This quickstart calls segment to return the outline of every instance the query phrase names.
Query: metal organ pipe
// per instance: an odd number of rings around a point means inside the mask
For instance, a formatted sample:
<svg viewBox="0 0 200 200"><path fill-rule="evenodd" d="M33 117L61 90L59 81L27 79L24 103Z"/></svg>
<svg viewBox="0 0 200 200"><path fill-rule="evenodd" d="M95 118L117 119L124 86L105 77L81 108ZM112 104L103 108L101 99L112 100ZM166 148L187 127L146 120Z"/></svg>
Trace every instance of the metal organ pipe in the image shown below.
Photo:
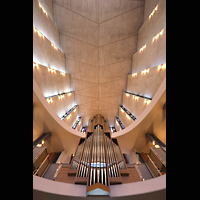
<svg viewBox="0 0 200 200"><path fill-rule="evenodd" d="M88 184L89 186L95 184L95 183L99 183L103 184L107 186L109 185L108 180L108 176L111 177L118 177L119 175L117 164L117 161L115 156L111 138L107 136L107 133L104 133L104 131L100 125L98 124L90 135L85 139L85 143L84 148L78 148L77 153L75 156L79 155L80 164L78 174L77 172L77 177L88 177ZM96 122L100 121L98 116ZM79 146L82 147L83 143ZM116 147L117 151L119 150ZM81 153L82 151L82 155L81 157ZM108 163L105 162L107 161Z"/></svg>

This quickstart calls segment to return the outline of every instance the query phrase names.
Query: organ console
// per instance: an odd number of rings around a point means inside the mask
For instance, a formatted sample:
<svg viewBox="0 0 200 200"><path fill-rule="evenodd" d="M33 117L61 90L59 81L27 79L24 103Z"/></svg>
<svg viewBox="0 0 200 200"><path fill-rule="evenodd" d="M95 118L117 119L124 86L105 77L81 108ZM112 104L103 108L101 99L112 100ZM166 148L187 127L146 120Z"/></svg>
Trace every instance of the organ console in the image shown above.
<svg viewBox="0 0 200 200"><path fill-rule="evenodd" d="M75 155L72 160L69 171L68 170L68 175L76 175L75 182L77 184L83 184L87 185L87 195L109 195L109 188L111 184L122 184L121 175L129 175L126 164L123 157L121 150L116 139L112 139L109 127L106 121L102 116L96 115L90 123L87 130L85 138L81 138L78 145L76 150Z"/></svg>

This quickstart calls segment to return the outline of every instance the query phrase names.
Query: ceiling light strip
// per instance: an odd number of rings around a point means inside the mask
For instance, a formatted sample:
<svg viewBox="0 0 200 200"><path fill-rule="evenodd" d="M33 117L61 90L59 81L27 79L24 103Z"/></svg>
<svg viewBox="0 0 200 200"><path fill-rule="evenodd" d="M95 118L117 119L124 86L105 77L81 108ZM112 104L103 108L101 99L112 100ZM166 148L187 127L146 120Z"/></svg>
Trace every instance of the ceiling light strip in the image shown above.
<svg viewBox="0 0 200 200"><path fill-rule="evenodd" d="M125 92L127 97L129 94L132 95L143 98L148 100L152 100L152 98L143 96L138 94L133 93L125 91L124 90L124 94ZM136 100L137 100L137 99L136 98Z"/></svg>
<svg viewBox="0 0 200 200"><path fill-rule="evenodd" d="M67 117L68 120L71 116L71 112L79 105L74 105L72 108L61 117L61 120L63 120Z"/></svg>
<svg viewBox="0 0 200 200"><path fill-rule="evenodd" d="M122 130L125 128L120 119L119 119L119 117L116 117L116 120L117 120L116 124L118 125L118 123L119 123L120 127L122 128ZM117 122L119 122L117 123Z"/></svg>
<svg viewBox="0 0 200 200"><path fill-rule="evenodd" d="M48 72L56 74L56 71L61 73L60 74L60 75L65 76L65 74L68 74L64 72L53 68L51 68L47 66L39 64L40 63L33 62L33 68L35 68L39 69L39 65L40 65L47 68Z"/></svg>
<svg viewBox="0 0 200 200"><path fill-rule="evenodd" d="M61 99L63 98L63 95L68 94L68 96L71 96L71 92L74 92L72 91L68 92L65 92L58 94L46 97L44 98L47 99L52 98L58 96L60 100Z"/></svg>
<svg viewBox="0 0 200 200"><path fill-rule="evenodd" d="M58 50L58 48L61 52L63 51L54 45L56 44L54 44L45 36L36 28L33 26L33 29L35 33L37 33L40 38L42 37L42 39L46 39L50 42L52 47L56 50Z"/></svg>
<svg viewBox="0 0 200 200"><path fill-rule="evenodd" d="M79 123L81 124L81 120L80 122L81 118L80 116L75 122L73 126L72 127L73 129L77 129L76 128Z"/></svg>
<svg viewBox="0 0 200 200"><path fill-rule="evenodd" d="M130 118L134 120L135 122L136 118L132 113L129 113L131 112L127 110L124 106L120 105L120 106L126 113L127 115L126 116L130 121Z"/></svg>

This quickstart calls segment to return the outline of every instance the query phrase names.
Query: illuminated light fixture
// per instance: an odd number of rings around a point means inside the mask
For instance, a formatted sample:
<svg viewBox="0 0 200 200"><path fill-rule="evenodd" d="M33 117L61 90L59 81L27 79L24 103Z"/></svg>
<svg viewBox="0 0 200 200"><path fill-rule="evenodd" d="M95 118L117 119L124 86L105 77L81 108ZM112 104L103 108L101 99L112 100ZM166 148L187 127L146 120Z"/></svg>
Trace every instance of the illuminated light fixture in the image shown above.
<svg viewBox="0 0 200 200"><path fill-rule="evenodd" d="M34 63L33 61L33 68L35 68L39 69L39 64L38 63Z"/></svg>
<svg viewBox="0 0 200 200"><path fill-rule="evenodd" d="M56 70L52 68L48 67L48 72L55 73L56 75Z"/></svg>
<svg viewBox="0 0 200 200"><path fill-rule="evenodd" d="M76 112L76 109L74 109L74 112Z"/></svg>
<svg viewBox="0 0 200 200"><path fill-rule="evenodd" d="M138 100L140 98L137 96L133 95L133 99Z"/></svg>
<svg viewBox="0 0 200 200"><path fill-rule="evenodd" d="M152 144L155 145L155 141L153 141Z"/></svg>
<svg viewBox="0 0 200 200"><path fill-rule="evenodd" d="M160 146L159 145L155 145L155 148L159 148Z"/></svg>
<svg viewBox="0 0 200 200"><path fill-rule="evenodd" d="M38 36L43 38L44 40L44 35L37 29L33 26L34 32L38 34Z"/></svg>
<svg viewBox="0 0 200 200"><path fill-rule="evenodd" d="M51 45L54 49L58 50L58 49L51 41Z"/></svg>
<svg viewBox="0 0 200 200"><path fill-rule="evenodd" d="M130 118L126 113L126 117L130 120Z"/></svg>
<svg viewBox="0 0 200 200"><path fill-rule="evenodd" d="M64 72L60 72L61 75L64 76L65 76L65 73Z"/></svg>
<svg viewBox="0 0 200 200"><path fill-rule="evenodd" d="M35 146L39 147L42 147L42 144L38 144Z"/></svg>
<svg viewBox="0 0 200 200"><path fill-rule="evenodd" d="M158 66L157 71L162 70L160 69L165 69L166 67L166 63L159 65Z"/></svg>
<svg viewBox="0 0 200 200"><path fill-rule="evenodd" d="M121 107L121 111L123 114L124 111Z"/></svg>
<svg viewBox="0 0 200 200"><path fill-rule="evenodd" d="M143 51L146 47L146 43L144 46L140 48L139 52Z"/></svg>
<svg viewBox="0 0 200 200"><path fill-rule="evenodd" d="M133 99L138 100L139 98L140 97L148 100L152 100L152 98L143 96L138 94L128 92L124 91L126 93L130 93L128 94L133 95Z"/></svg>
<svg viewBox="0 0 200 200"><path fill-rule="evenodd" d="M118 122L122 130L125 128L120 119L118 118L120 117L116 117L117 120L116 123ZM117 125L118 125L118 124L117 123Z"/></svg>
<svg viewBox="0 0 200 200"><path fill-rule="evenodd" d="M130 96L127 92L126 95L128 98Z"/></svg>
<svg viewBox="0 0 200 200"><path fill-rule="evenodd" d="M50 103L52 103L53 102L52 98L47 98L47 102Z"/></svg>
<svg viewBox="0 0 200 200"><path fill-rule="evenodd" d="M47 99L52 98L58 96L59 100L60 99L64 98L64 95L68 93L64 93L63 91L63 93L50 96L44 98ZM71 93L71 92L70 91L70 93Z"/></svg>
<svg viewBox="0 0 200 200"><path fill-rule="evenodd" d="M163 28L157 35L152 38L152 42L154 42L156 40L163 34L164 30Z"/></svg>
<svg viewBox="0 0 200 200"><path fill-rule="evenodd" d="M68 92L68 96L71 96L71 91L69 94Z"/></svg>
<svg viewBox="0 0 200 200"><path fill-rule="evenodd" d="M132 76L133 77L137 76L137 73L133 73Z"/></svg>
<svg viewBox="0 0 200 200"><path fill-rule="evenodd" d="M61 120L63 120L67 117L68 120L71 116L70 112L71 113L78 105L74 105L72 108L61 117Z"/></svg>
<svg viewBox="0 0 200 200"><path fill-rule="evenodd" d="M158 8L158 4L154 9L149 16L149 20L154 14L156 10L157 11Z"/></svg>
<svg viewBox="0 0 200 200"><path fill-rule="evenodd" d="M81 121L81 117L77 117L79 118L77 119L72 127L74 129L76 129L77 125L80 125L81 123L80 119Z"/></svg>
<svg viewBox="0 0 200 200"><path fill-rule="evenodd" d="M152 100L148 100L146 99L145 98L144 103L148 105L151 101Z"/></svg>
<svg viewBox="0 0 200 200"><path fill-rule="evenodd" d="M150 69L146 69L141 71L141 75L143 75L144 73L144 76L147 72L148 74Z"/></svg>
<svg viewBox="0 0 200 200"><path fill-rule="evenodd" d="M64 93L63 95L59 95L58 97L59 99L63 99L64 97Z"/></svg>
<svg viewBox="0 0 200 200"><path fill-rule="evenodd" d="M48 15L46 11L40 3L39 1L39 6L42 10L45 15L48 16Z"/></svg>
<svg viewBox="0 0 200 200"><path fill-rule="evenodd" d="M134 115L133 117L133 114L128 111L124 106L120 105L121 109L122 109L126 112L126 116L129 120L129 117L133 119L135 122L136 118Z"/></svg>
<svg viewBox="0 0 200 200"><path fill-rule="evenodd" d="M71 116L71 114L67 116L67 121Z"/></svg>

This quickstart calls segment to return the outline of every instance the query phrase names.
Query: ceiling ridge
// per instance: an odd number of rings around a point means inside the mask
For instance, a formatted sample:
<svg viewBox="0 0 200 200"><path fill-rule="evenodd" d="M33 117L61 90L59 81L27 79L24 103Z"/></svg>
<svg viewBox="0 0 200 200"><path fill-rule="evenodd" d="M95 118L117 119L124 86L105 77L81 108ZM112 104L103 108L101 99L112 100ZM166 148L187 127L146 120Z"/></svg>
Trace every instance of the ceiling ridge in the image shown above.
<svg viewBox="0 0 200 200"><path fill-rule="evenodd" d="M72 58L68 57L66 53L65 56L65 57L72 60L80 62L86 64L96 67L98 67L98 66L88 63L82 61Z"/></svg>
<svg viewBox="0 0 200 200"><path fill-rule="evenodd" d="M97 24L99 24L99 23L91 19L86 17L86 16L81 15L81 14L74 11L59 4L55 2L52 3L55 4L63 8L76 14L84 18Z"/></svg>
<svg viewBox="0 0 200 200"><path fill-rule="evenodd" d="M113 82L115 82L122 79L127 79L125 78L120 78L115 80L109 81L108 81L100 83L98 84L103 84ZM103 87L105 86L100 86ZM108 86L108 88L109 88L109 87Z"/></svg>
<svg viewBox="0 0 200 200"><path fill-rule="evenodd" d="M68 37L70 37L74 39L87 44L98 48L98 47L100 47L95 45L84 41L73 37L62 32L59 33Z"/></svg>
<svg viewBox="0 0 200 200"><path fill-rule="evenodd" d="M76 78L71 77L71 79L74 79L79 81L83 81L88 83L97 84L96 86L92 86L94 87L97 87L98 85L100 83L88 81ZM90 88L90 87L89 86L89 88Z"/></svg>
<svg viewBox="0 0 200 200"><path fill-rule="evenodd" d="M125 12L119 14L115 16L105 20L101 22L99 22L99 3L98 6L98 22L91 19L85 16L80 14L80 13L74 11L59 4L55 2L52 3L56 5L57 5L65 9L78 15L86 19L95 23L99 25L103 23L113 19L117 17L132 11L140 7L144 6L144 4L140 5L139 6ZM136 0L139 1L143 1L141 0Z"/></svg>
<svg viewBox="0 0 200 200"><path fill-rule="evenodd" d="M139 6L125 12L119 14L104 21L99 23L100 24L104 23L115 18L127 13L132 11L138 8L143 6L143 4Z"/></svg>
<svg viewBox="0 0 200 200"><path fill-rule="evenodd" d="M112 63L99 66L100 67L104 67L104 66L116 64L116 63L121 62L128 60L133 60L130 58L125 58L125 59ZM132 63L132 62L131 61L131 63Z"/></svg>

